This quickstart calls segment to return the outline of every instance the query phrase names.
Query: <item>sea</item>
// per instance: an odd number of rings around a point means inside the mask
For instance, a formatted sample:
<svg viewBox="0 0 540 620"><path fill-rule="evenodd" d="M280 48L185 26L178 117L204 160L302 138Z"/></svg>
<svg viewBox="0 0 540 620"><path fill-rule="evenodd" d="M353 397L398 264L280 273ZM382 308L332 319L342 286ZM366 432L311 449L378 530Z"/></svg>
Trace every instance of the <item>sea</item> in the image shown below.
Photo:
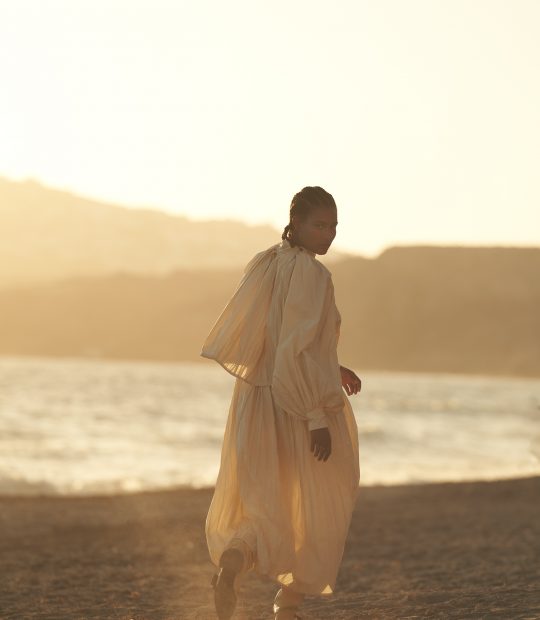
<svg viewBox="0 0 540 620"><path fill-rule="evenodd" d="M234 378L214 362L182 363L12 356L0 358L0 495L19 496L80 496L122 494L148 490L213 486L218 474L222 442ZM359 431L361 486L516 478L540 474L540 379L442 374L364 371L354 368L362 380L362 392L350 397Z"/></svg>

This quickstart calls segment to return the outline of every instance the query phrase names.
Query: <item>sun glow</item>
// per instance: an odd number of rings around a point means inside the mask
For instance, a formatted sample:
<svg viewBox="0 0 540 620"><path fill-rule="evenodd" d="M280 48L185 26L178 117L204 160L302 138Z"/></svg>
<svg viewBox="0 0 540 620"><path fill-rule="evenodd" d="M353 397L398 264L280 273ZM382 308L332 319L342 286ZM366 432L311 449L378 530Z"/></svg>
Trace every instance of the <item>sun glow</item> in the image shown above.
<svg viewBox="0 0 540 620"><path fill-rule="evenodd" d="M538 166L540 82L536 79L540 50L536 29L540 15L539 3L447 2L341 2L336 5L303 1L265 4L246 1L181 3L143 0L137 2L27 1L3 4L0 21L0 74L4 94L0 100L0 174L12 178L34 177L48 185L123 204L155 207L196 218L235 218L283 227L292 195L305 185L321 185L335 196L341 223L335 245L369 255L395 243L537 245L540 241Z"/></svg>

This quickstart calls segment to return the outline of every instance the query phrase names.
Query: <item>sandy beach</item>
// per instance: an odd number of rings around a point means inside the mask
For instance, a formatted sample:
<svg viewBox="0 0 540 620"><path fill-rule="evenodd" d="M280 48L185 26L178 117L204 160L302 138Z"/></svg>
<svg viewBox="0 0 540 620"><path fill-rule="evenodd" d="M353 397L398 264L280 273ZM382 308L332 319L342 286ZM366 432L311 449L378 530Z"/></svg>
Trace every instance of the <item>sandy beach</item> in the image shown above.
<svg viewBox="0 0 540 620"><path fill-rule="evenodd" d="M330 619L494 618L507 620L540 618L540 477L502 481L361 488L334 597L326 599L308 597L302 611L305 620ZM128 620L214 619L210 579L214 569L208 558L204 535L204 520L213 489L178 489L111 497L62 498L58 497L0 497L0 616L2 620L48 619L53 620L94 618ZM238 620L271 619L271 601L277 585L250 572L241 584L241 596L235 616Z"/></svg>

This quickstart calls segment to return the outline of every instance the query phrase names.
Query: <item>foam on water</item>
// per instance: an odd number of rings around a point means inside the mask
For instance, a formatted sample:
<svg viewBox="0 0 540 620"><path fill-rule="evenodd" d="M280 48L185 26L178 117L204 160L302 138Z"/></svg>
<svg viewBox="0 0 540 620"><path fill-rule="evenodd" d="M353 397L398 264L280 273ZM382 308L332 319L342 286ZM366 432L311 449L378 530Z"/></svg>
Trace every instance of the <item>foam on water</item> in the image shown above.
<svg viewBox="0 0 540 620"><path fill-rule="evenodd" d="M213 361L196 364L11 357L0 357L0 495L68 494L73 495L110 494L188 485L196 487L214 484L218 471L222 441L234 379ZM361 484L381 484L506 478L540 474L540 380L456 375L360 372L363 383L362 393L351 398L359 428Z"/></svg>

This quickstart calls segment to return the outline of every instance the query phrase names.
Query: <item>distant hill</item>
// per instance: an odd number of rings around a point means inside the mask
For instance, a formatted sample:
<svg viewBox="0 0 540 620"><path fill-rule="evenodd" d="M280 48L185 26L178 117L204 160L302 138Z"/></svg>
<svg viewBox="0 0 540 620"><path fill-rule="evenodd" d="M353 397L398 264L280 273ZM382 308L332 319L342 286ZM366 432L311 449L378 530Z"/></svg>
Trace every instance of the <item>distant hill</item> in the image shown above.
<svg viewBox="0 0 540 620"><path fill-rule="evenodd" d="M474 247L391 247L374 260L349 260L341 263L333 270L337 302L341 309L343 324L343 338L340 344L341 357L374 369L520 375L540 377L540 248Z"/></svg>
<svg viewBox="0 0 540 620"><path fill-rule="evenodd" d="M540 377L540 248L392 247L374 259L354 258L336 263L332 268L338 306L343 318L340 343L340 361L359 369L470 373ZM118 274L106 277L74 278L39 286L0 291L0 354L71 356L91 356L109 358L171 360L198 360L202 342L239 281L241 268L194 272L183 270L161 276Z"/></svg>
<svg viewBox="0 0 540 620"><path fill-rule="evenodd" d="M282 232L268 226L252 226L232 220L214 221L195 221L153 209L137 209L107 204L43 186L35 181L16 182L0 178L0 288L54 281L71 276L110 275L119 272L150 275L165 274L178 269L200 270L243 266L258 251L280 241ZM324 262L332 262L345 255L331 250ZM287 209L285 205L284 216L286 220Z"/></svg>

